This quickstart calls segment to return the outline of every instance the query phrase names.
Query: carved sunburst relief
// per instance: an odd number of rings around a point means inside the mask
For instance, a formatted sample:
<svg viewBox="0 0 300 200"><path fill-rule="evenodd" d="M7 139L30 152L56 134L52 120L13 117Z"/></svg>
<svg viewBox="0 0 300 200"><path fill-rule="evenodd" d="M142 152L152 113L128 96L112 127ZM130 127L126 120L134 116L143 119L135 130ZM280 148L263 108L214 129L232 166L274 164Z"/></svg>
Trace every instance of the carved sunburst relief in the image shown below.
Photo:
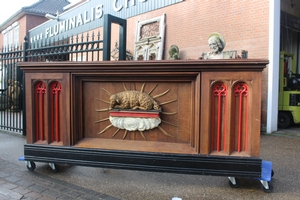
<svg viewBox="0 0 300 200"><path fill-rule="evenodd" d="M174 137L166 131L160 126L161 123L165 123L171 126L178 126L176 125L160 119L160 115L174 115L178 112L163 112L163 106L170 103L177 101L177 99L172 100L160 103L157 102L156 99L163 96L168 94L171 89L169 89L162 93L152 97L151 94L159 84L156 84L147 94L144 90L146 83L143 84L140 91L134 90L128 90L123 82L124 91L112 95L109 91L104 88L100 89L104 91L109 95L110 101L108 101L101 99L96 99L109 105L108 108L99 109L95 109L95 111L100 112L108 112L110 117L101 119L93 123L95 124L100 123L106 121L110 121L110 124L100 131L98 134L102 134L106 131L113 127L117 128L117 129L112 136L112 139L120 130L124 130L123 139L125 139L128 133L132 131L138 131L145 140L147 140L144 131L145 131L157 128L165 135L169 137Z"/></svg>

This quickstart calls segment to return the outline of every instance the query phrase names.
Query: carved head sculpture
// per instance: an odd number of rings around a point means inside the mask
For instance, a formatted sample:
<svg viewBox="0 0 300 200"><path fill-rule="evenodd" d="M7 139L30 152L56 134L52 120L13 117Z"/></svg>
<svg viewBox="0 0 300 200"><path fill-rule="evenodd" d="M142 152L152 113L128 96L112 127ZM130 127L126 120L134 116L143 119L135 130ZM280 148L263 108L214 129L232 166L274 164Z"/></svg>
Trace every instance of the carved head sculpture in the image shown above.
<svg viewBox="0 0 300 200"><path fill-rule="evenodd" d="M208 43L211 50L211 52L213 55L217 55L222 53L222 52L225 47L226 43L223 37L223 36L218 33L213 33L209 36L208 41Z"/></svg>
<svg viewBox="0 0 300 200"><path fill-rule="evenodd" d="M180 59L179 54L179 49L177 45L171 45L171 46L168 51L169 55L169 59L172 60L176 60Z"/></svg>

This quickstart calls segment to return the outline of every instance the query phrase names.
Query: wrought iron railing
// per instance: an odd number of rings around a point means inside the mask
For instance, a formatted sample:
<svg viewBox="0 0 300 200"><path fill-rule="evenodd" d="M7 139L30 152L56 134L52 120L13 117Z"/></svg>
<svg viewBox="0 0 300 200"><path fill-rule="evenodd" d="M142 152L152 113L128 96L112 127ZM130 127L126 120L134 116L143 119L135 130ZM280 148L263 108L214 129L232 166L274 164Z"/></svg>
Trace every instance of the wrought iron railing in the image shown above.
<svg viewBox="0 0 300 200"><path fill-rule="evenodd" d="M32 41L28 41L28 39L25 35L24 44L14 48L3 48L0 51L0 130L5 130L15 132L19 132L26 136L25 123L25 102L23 73L17 66L17 62L42 62L65 61L74 61L78 62L85 61L95 61L110 60L111 54L111 24L116 23L120 25L120 30L122 30L120 34L118 52L119 60L126 60L126 20L115 17L108 14L104 16L105 23L103 29L104 31L103 38L99 31L83 33L65 38L61 38L56 40L52 39L47 39Z"/></svg>

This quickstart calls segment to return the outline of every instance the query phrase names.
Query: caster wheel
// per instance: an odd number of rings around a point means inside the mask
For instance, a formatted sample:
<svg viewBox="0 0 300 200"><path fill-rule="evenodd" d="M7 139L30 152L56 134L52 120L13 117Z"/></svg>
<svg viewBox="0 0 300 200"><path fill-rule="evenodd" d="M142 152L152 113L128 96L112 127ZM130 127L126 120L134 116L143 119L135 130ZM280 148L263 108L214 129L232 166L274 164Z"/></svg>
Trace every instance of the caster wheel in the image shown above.
<svg viewBox="0 0 300 200"><path fill-rule="evenodd" d="M274 175L274 172L272 168L271 177L275 176Z"/></svg>
<svg viewBox="0 0 300 200"><path fill-rule="evenodd" d="M55 173L59 172L59 166L57 164L53 163L49 163L49 165L53 173Z"/></svg>
<svg viewBox="0 0 300 200"><path fill-rule="evenodd" d="M26 165L28 170L32 172L33 171L36 169L36 164L32 161L27 161L27 165Z"/></svg>
<svg viewBox="0 0 300 200"><path fill-rule="evenodd" d="M273 190L273 186L269 181L268 183L268 187L270 188L266 189L262 184L262 190L267 193L271 193Z"/></svg>
<svg viewBox="0 0 300 200"><path fill-rule="evenodd" d="M235 184L233 184L231 180L229 180L229 184L231 188L239 188L240 187L240 183L238 179L236 177L235 179Z"/></svg>

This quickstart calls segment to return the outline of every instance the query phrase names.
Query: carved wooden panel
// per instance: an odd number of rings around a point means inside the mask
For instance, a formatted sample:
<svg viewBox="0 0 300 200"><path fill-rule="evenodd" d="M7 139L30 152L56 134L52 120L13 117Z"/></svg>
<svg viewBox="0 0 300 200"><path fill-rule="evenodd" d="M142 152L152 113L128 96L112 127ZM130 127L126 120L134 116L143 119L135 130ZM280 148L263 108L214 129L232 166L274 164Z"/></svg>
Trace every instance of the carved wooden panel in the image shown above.
<svg viewBox="0 0 300 200"><path fill-rule="evenodd" d="M256 99L260 96L261 91L260 87L261 81L261 75L257 72L242 72L237 74L228 72L219 73L203 73L201 91L210 91L209 95L202 96L202 110L201 117L202 121L201 134L203 139L200 144L201 148L200 152L205 154L222 155L233 155L250 156L257 155L259 150L259 145L258 141L260 136L260 100Z"/></svg>
<svg viewBox="0 0 300 200"><path fill-rule="evenodd" d="M48 74L46 79L45 74L35 73L27 76L25 80L26 80L26 94L27 98L32 100L26 103L27 111L27 115L26 119L30 122L27 125L27 132L29 132L26 140L30 143L46 144L57 145L70 145L69 134L66 133L70 128L70 123L69 115L66 115L66 111L70 111L68 102L69 98L69 89L68 78L62 74Z"/></svg>
<svg viewBox="0 0 300 200"><path fill-rule="evenodd" d="M134 77L126 73L117 77L112 75L98 76L90 78L77 76L76 81L80 89L76 91L75 96L80 95L82 96L81 100L75 102L75 107L82 110L82 114L76 114L75 122L80 122L77 129L80 137L73 143L82 146L89 139L103 139L112 146L107 148L111 148L118 144L119 148L129 150L136 147L129 145L133 142L140 143L141 147L135 150L144 150L143 144L150 151L157 151L156 148L160 148L165 152L197 153L195 137L195 129L193 119L195 118L194 113L195 108L194 89L196 83L195 78L200 74L196 73L193 76L185 77L184 73L180 75L176 74L169 76L167 80L162 76L149 75L148 77L143 76L139 78L138 75ZM142 131L137 130L129 131L113 126L110 120L109 105L111 95L125 91L133 91L144 92L148 94L157 101L161 108L160 116L161 122L157 127ZM88 143L93 147L101 147L101 143ZM164 147L165 144L170 145L174 145L171 150ZM133 126L142 126L142 124L133 124Z"/></svg>
<svg viewBox="0 0 300 200"><path fill-rule="evenodd" d="M161 16L150 19L143 21L138 22L137 25L136 40L134 49L134 59L137 60L161 60L163 55L164 46L165 28L165 14L161 15Z"/></svg>

